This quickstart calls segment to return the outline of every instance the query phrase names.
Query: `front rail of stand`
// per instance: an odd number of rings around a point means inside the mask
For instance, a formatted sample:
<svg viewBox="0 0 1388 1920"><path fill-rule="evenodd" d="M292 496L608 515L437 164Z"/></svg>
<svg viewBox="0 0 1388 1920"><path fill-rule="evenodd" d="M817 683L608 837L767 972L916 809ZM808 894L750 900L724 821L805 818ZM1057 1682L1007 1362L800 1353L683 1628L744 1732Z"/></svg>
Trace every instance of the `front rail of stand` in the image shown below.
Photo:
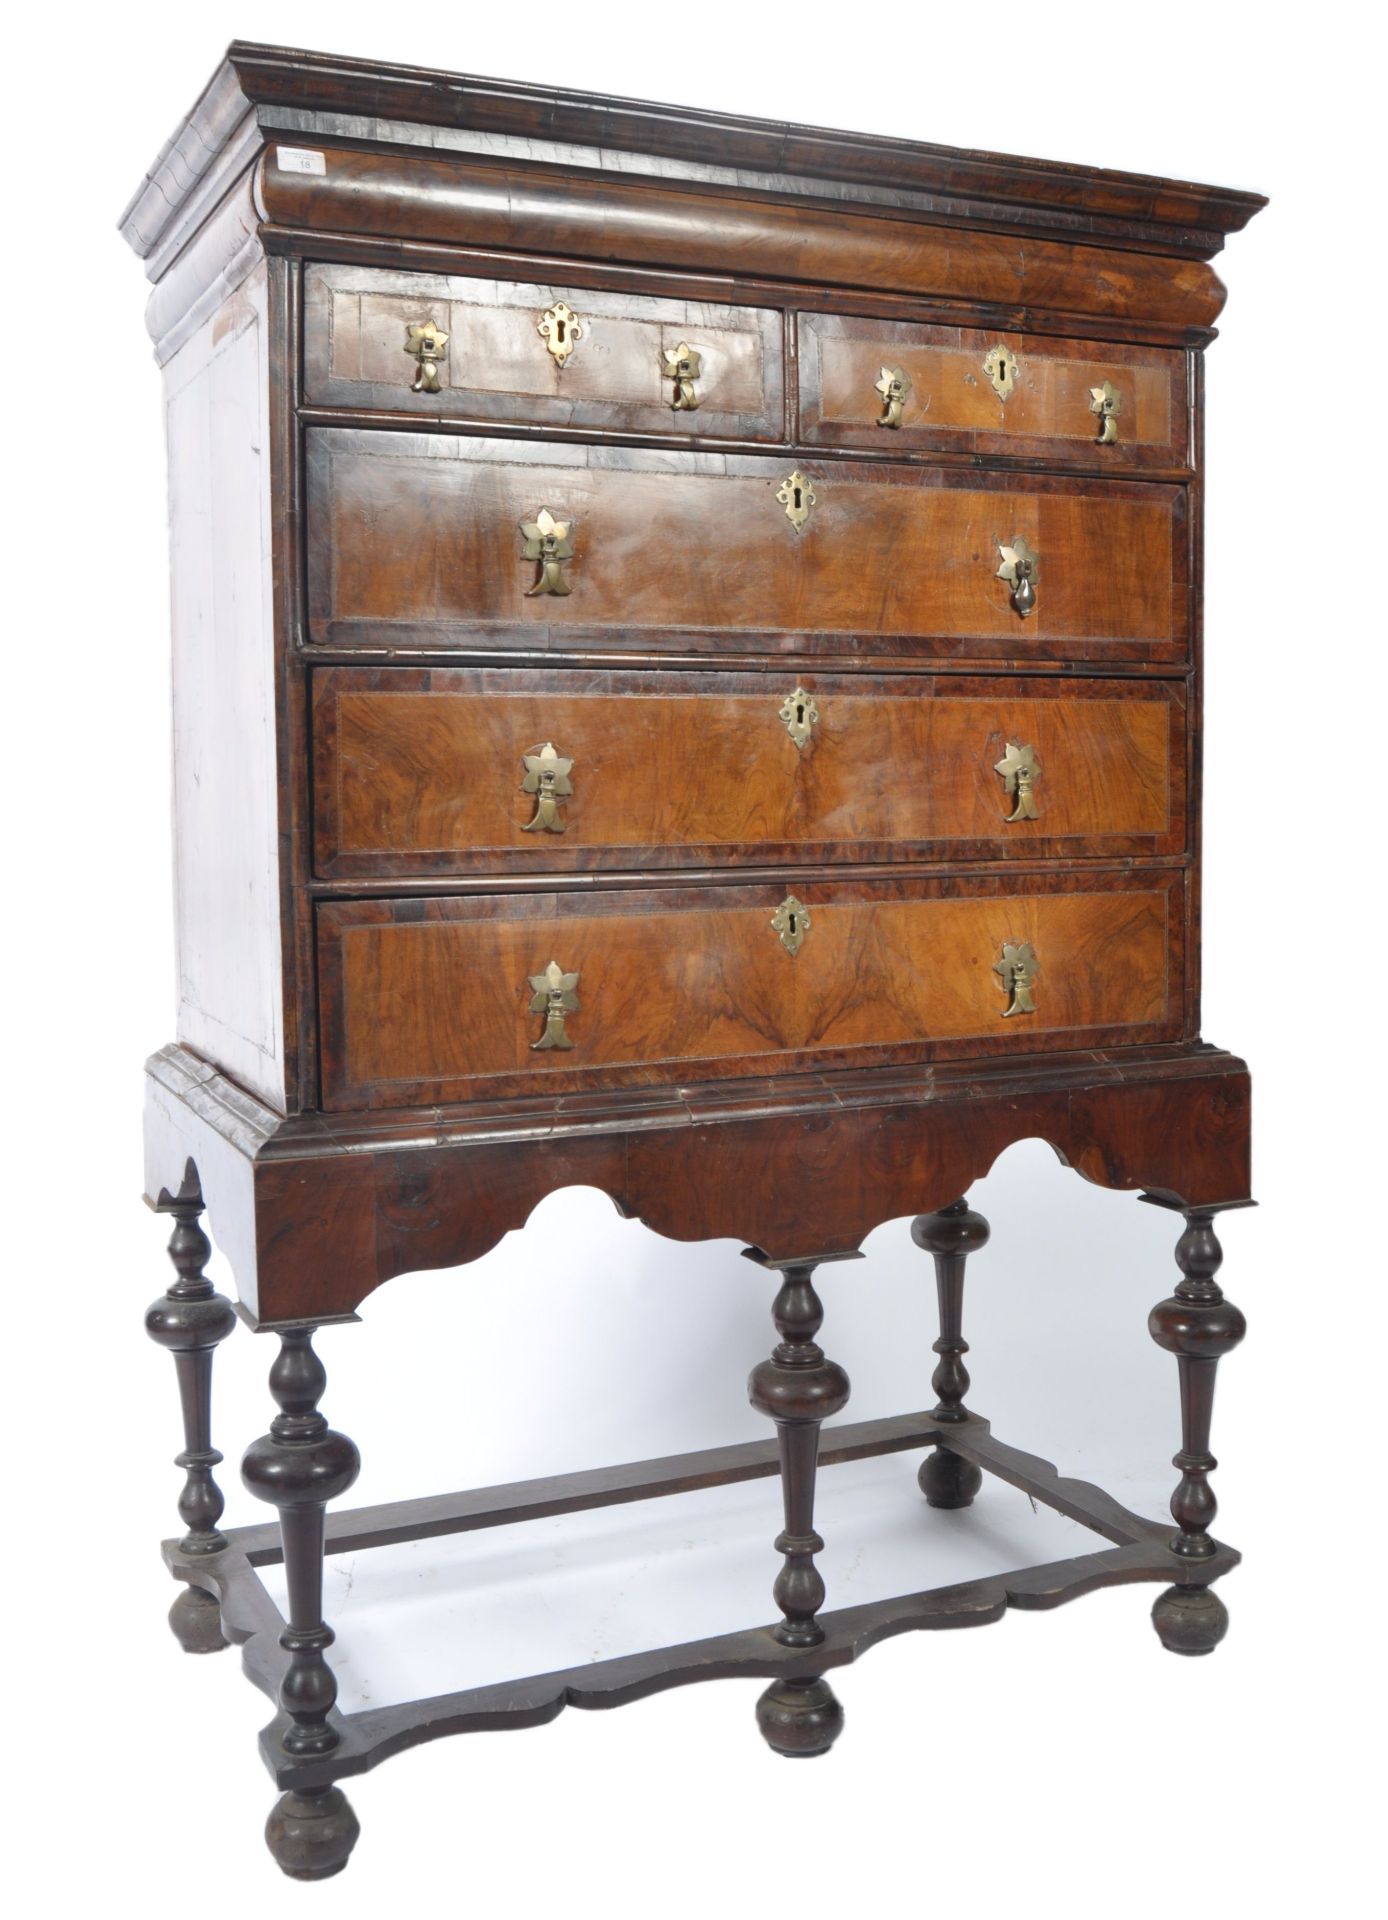
<svg viewBox="0 0 1388 1920"><path fill-rule="evenodd" d="M980 1625L999 1619L1008 1608L1052 1608L1100 1587L1147 1580L1202 1589L1239 1563L1238 1552L1220 1543L1197 1562L1173 1552L1171 1523L1139 1517L1091 1483L1061 1476L1053 1465L993 1438L988 1421L974 1414L947 1424L922 1413L826 1428L818 1457L822 1466L940 1445L1100 1535L1111 1545L1086 1555L821 1614L825 1637L812 1653L816 1671L847 1665L879 1640L910 1631ZM281 1789L314 1789L367 1770L394 1752L453 1733L537 1726L554 1719L565 1706L604 1709L702 1679L775 1677L805 1669L805 1650L782 1644L767 1625L363 1712L330 1714L340 1742L327 1756L290 1758L279 1743L283 1722L277 1718L262 1734L262 1754ZM773 1439L481 1490L392 1503L327 1516L325 1552L341 1554L776 1476L781 1467ZM213 1595L220 1604L222 1630L232 1644L242 1644L245 1671L268 1696L276 1699L290 1660L279 1641L285 1622L256 1571L283 1560L277 1524L232 1529L221 1552L193 1554L169 1540L162 1551L173 1576Z"/></svg>

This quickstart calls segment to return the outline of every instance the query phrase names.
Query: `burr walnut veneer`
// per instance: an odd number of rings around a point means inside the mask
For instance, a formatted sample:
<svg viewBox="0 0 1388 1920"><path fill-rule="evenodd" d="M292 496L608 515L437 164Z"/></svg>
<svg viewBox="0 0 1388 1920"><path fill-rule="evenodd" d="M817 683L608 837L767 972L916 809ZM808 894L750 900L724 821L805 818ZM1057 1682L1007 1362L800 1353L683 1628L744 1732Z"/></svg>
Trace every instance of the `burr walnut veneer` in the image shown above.
<svg viewBox="0 0 1388 1920"><path fill-rule="evenodd" d="M186 1425L174 1629L191 1651L242 1642L249 1673L278 1703L263 1749L282 1791L267 1837L287 1873L316 1879L345 1864L357 1826L338 1782L405 1746L455 1730L526 1725L706 1676L761 1675L760 1728L779 1754L824 1753L842 1720L826 1675L886 1635L1055 1605L1103 1583L1158 1581L1158 1634L1176 1652L1208 1652L1227 1620L1211 1585L1238 1557L1210 1534L1214 1367L1244 1328L1217 1285L1216 1213L1249 1203L1247 1071L1199 1035L1202 362L1224 294L1208 259L1263 204L1254 194L236 44L133 200L122 227L154 283L148 317L166 382L173 550L179 1038L148 1062L147 1195L173 1218L174 1279L147 1324L177 1360ZM749 1382L777 1440L347 1514L324 1511L357 1477L356 1447L325 1423L312 1328L355 1312L392 1275L479 1257L556 1188L582 1182L676 1239L734 1237L774 1280L778 1345ZM322 1555L780 1473L785 1495L776 1625L366 1713L339 1712L322 1612ZM1084 1177L1177 1211L1179 1283L1150 1320L1181 1372L1181 1446L1171 1522L1146 1519L999 1440L964 1403L963 1266L989 1230L960 1197L1010 1143L1038 1134ZM816 1464L913 1449L929 1507L967 1507L987 1470L1094 1529L1107 1544L1077 1560L828 1612L812 1515ZM821 1348L813 1271L902 1214L935 1264L940 1320L931 1412L843 1426L848 1380ZM206 1278L205 1211L232 1265L244 1320L276 1335L275 1418L242 1467L280 1523L223 1533L208 1410L212 1356L235 1316ZM282 1557L290 1596L282 1618L255 1571Z"/></svg>

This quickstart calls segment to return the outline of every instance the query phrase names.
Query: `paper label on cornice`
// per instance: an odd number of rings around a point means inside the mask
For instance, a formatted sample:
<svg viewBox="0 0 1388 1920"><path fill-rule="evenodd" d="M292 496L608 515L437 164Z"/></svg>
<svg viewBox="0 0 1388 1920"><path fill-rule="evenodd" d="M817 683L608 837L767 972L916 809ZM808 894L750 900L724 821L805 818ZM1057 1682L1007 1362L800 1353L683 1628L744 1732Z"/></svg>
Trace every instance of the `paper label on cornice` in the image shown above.
<svg viewBox="0 0 1388 1920"><path fill-rule="evenodd" d="M280 146L277 150L277 164L280 170L301 174L326 175L326 162L324 153L320 151Z"/></svg>

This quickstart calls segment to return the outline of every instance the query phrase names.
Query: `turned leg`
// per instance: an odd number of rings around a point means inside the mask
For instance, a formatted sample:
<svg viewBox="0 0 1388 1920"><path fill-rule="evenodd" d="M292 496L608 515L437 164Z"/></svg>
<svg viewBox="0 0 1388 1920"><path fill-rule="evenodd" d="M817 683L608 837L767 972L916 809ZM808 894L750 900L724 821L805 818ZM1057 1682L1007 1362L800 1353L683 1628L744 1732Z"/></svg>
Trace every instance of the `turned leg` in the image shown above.
<svg viewBox="0 0 1388 1920"><path fill-rule="evenodd" d="M914 1243L933 1256L936 1277L940 1333L932 1348L938 1359L931 1381L938 1398L932 1417L943 1426L968 1418L963 1402L971 1381L962 1357L970 1350L962 1335L962 1303L967 1256L983 1249L989 1238L989 1224L961 1198L932 1214L916 1217L911 1230ZM970 1506L982 1483L978 1466L938 1444L926 1457L917 1479L930 1507L954 1509Z"/></svg>
<svg viewBox="0 0 1388 1920"><path fill-rule="evenodd" d="M842 1410L849 1397L849 1380L841 1368L826 1358L814 1338L822 1323L823 1309L812 1283L813 1263L783 1266L764 1260L759 1263L781 1272L781 1285L772 1310L780 1341L770 1358L754 1368L747 1387L752 1405L776 1422L780 1453L785 1526L774 1544L785 1560L772 1591L784 1617L773 1631L782 1645L811 1651L826 1637L817 1617L826 1589L813 1557L824 1545L813 1524L819 1433L822 1420ZM811 1661L802 1673L794 1670L772 1684L757 1703L758 1724L770 1747L786 1757L808 1757L827 1752L843 1727L842 1707Z"/></svg>
<svg viewBox="0 0 1388 1920"><path fill-rule="evenodd" d="M338 1688L324 1655L335 1637L322 1618L324 1506L353 1485L361 1463L353 1441L331 1429L318 1407L327 1374L311 1345L313 1327L282 1330L281 1348L270 1370L270 1390L280 1409L267 1435L251 1445L242 1462L242 1480L252 1494L275 1505L279 1512L288 1594L288 1622L279 1640L291 1659L280 1690L280 1705L287 1721L279 1741L285 1753L294 1758L331 1753L341 1738L329 1719ZM283 1794L268 1820L265 1838L277 1862L288 1876L308 1880L326 1878L344 1868L360 1831L350 1805L337 1786Z"/></svg>
<svg viewBox="0 0 1388 1920"><path fill-rule="evenodd" d="M195 1169L190 1161L178 1194L160 1193L156 1210L173 1215L175 1223L167 1251L177 1274L164 1295L148 1308L144 1322L149 1336L173 1355L180 1393L185 1446L174 1462L186 1475L177 1508L186 1531L179 1548L188 1556L220 1553L226 1543L218 1525L225 1503L212 1471L224 1458L211 1444L210 1405L213 1356L217 1345L235 1328L235 1314L231 1303L217 1292L203 1271L212 1248L199 1223L204 1206ZM169 1612L169 1623L185 1652L200 1653L220 1651L225 1645L220 1629L220 1610L215 1596L196 1586L184 1585Z"/></svg>
<svg viewBox="0 0 1388 1920"><path fill-rule="evenodd" d="M1169 1543L1173 1553L1189 1563L1192 1573L1216 1550L1208 1530L1216 1514L1216 1501L1208 1480L1217 1463L1209 1448L1215 1380L1219 1359L1237 1347L1247 1329L1243 1314L1225 1299L1215 1277L1223 1258L1210 1211L1196 1209L1185 1212L1186 1227L1178 1242L1175 1258L1183 1276L1171 1296L1152 1310L1148 1328L1159 1346L1176 1355L1180 1382L1182 1445L1173 1462L1181 1477L1170 1504L1178 1530ZM1224 1636L1229 1622L1226 1608L1211 1587L1196 1581L1167 1589L1156 1601L1151 1618L1164 1646L1174 1652L1194 1656L1210 1652Z"/></svg>

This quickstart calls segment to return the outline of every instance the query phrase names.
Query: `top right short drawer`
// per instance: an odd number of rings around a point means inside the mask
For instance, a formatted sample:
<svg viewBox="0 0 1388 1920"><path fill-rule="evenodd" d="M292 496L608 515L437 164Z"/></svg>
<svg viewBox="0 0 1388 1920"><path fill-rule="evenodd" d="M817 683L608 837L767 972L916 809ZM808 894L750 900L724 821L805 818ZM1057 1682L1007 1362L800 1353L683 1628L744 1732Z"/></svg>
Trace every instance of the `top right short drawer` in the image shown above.
<svg viewBox="0 0 1388 1920"><path fill-rule="evenodd" d="M801 439L808 444L944 451L1030 459L1113 472L1184 471L1190 466L1186 359L1181 351L1018 333L990 332L806 312L799 314Z"/></svg>

